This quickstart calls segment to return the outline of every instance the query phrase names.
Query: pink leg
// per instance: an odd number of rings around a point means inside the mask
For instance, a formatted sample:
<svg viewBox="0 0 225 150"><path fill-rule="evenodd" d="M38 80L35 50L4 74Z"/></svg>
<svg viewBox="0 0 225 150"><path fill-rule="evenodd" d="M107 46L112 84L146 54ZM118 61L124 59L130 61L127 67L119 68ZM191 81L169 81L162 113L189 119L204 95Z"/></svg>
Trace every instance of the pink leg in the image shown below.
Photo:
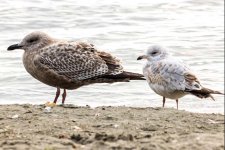
<svg viewBox="0 0 225 150"><path fill-rule="evenodd" d="M66 97L66 89L64 89L64 91L62 95L62 104L64 104Z"/></svg>
<svg viewBox="0 0 225 150"><path fill-rule="evenodd" d="M177 109L178 111L178 99L176 99Z"/></svg>
<svg viewBox="0 0 225 150"><path fill-rule="evenodd" d="M55 105L60 94L60 88L57 88L56 95L53 103L55 103Z"/></svg>
<svg viewBox="0 0 225 150"><path fill-rule="evenodd" d="M163 97L163 108L165 105L166 98L164 97Z"/></svg>

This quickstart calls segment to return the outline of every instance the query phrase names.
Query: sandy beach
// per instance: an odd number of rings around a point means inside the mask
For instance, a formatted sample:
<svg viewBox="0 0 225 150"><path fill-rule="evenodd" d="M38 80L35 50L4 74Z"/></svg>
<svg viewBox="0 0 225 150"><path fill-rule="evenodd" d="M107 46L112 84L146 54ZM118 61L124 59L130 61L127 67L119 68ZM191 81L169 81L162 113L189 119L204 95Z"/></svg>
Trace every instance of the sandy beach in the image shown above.
<svg viewBox="0 0 225 150"><path fill-rule="evenodd" d="M142 108L118 107L104 107L90 108L89 106L85 107L78 107L73 105L57 106L47 113L44 105L27 105L1 105L0 108L1 112L0 117L0 149L30 149L34 150L39 149L51 150L60 149L141 149L207 149L224 149L224 115L218 114L202 114L186 112L186 111L169 108Z"/></svg>

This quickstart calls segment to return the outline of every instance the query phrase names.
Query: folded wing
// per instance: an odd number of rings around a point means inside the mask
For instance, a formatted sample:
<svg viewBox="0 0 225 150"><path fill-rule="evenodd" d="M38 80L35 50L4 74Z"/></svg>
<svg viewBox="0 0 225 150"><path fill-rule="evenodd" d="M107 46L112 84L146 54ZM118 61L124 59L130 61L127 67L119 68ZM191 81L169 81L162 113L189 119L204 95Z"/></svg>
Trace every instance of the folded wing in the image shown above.
<svg viewBox="0 0 225 150"><path fill-rule="evenodd" d="M158 81L154 83L159 83L167 88L168 88L171 90L187 91L196 90L201 90L202 87L201 86L198 80L188 67L188 66L182 63L173 61L160 61L155 64L150 66L152 74L155 75L152 77L148 77L153 81L157 79Z"/></svg>
<svg viewBox="0 0 225 150"><path fill-rule="evenodd" d="M122 71L122 68L119 62L116 58L109 54L105 52L100 52L96 49L90 44L82 42L73 42L71 43L60 43L48 46L48 47L42 49L41 52L42 51L40 55L36 58L35 62L36 64L46 68L56 73L56 74L64 76L72 80L82 80L94 78L105 75L110 74L116 74Z"/></svg>

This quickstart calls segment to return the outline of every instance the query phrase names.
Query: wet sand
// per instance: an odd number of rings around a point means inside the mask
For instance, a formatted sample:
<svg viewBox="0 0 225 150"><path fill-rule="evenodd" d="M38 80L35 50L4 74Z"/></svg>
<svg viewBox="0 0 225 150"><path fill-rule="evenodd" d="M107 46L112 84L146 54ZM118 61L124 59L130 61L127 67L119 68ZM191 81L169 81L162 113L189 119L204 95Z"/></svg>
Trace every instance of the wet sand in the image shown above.
<svg viewBox="0 0 225 150"><path fill-rule="evenodd" d="M180 110L169 108L141 108L119 107L99 107L95 108L85 107L78 107L73 105L57 106L50 111L52 112L45 112L43 105L0 105L0 149L30 149L34 150L38 149L43 150L66 149L125 149L129 150L134 149L171 149L169 150L178 149L205 149L224 149L224 115L218 114L204 114L192 113Z"/></svg>

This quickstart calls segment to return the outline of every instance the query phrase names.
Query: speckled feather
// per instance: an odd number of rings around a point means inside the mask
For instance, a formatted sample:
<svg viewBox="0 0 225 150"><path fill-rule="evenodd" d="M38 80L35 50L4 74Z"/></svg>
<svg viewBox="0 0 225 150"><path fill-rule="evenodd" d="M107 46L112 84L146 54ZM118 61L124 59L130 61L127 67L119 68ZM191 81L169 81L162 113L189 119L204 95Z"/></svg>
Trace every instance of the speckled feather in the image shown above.
<svg viewBox="0 0 225 150"><path fill-rule="evenodd" d="M81 80L88 79L101 76L107 74L117 74L122 72L123 71L121 65L117 59L109 54L105 52L98 52L93 46L83 42L74 42L70 43L58 43L45 47L39 51L41 51L41 52L34 62L39 62L41 66L42 65L48 69L50 69L56 73L60 75L65 76L70 79L75 81L77 80ZM109 63L112 67L108 66Z"/></svg>
<svg viewBox="0 0 225 150"><path fill-rule="evenodd" d="M168 92L172 92L177 90L180 91L200 90L201 86L197 78L190 72L192 72L187 65L179 61L178 60L177 62L175 58L170 59L169 57L169 59L165 59L158 61L152 62L151 64L149 63L145 66L144 70L144 74L147 78L147 80L149 84L160 85L164 86Z"/></svg>

